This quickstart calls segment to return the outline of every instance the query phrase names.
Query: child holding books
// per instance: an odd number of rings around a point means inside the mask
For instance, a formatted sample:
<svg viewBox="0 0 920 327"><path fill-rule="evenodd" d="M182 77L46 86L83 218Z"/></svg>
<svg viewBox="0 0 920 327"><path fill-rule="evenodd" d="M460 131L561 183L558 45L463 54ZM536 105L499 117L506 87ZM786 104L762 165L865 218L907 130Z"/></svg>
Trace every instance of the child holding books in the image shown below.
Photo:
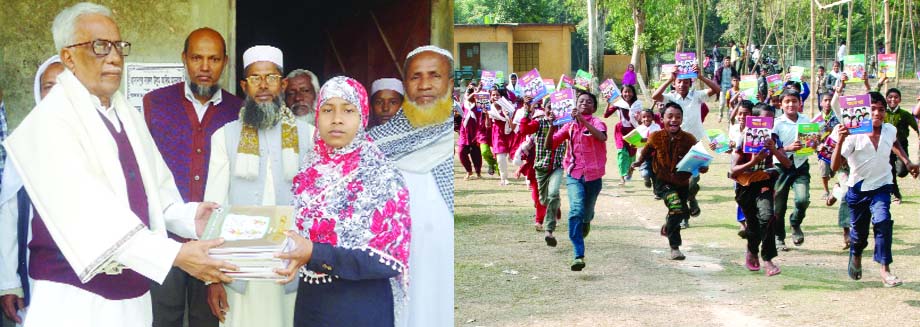
<svg viewBox="0 0 920 327"><path fill-rule="evenodd" d="M509 154L511 150L514 136L512 129L512 117L497 103L502 96L497 88L493 88L490 92L490 99L491 103L488 112L488 121L491 127L491 150L494 155L498 165L500 178L500 185L508 185L510 173L508 166L509 158Z"/></svg>
<svg viewBox="0 0 920 327"><path fill-rule="evenodd" d="M634 86L628 84L623 86L621 93L622 102L619 102L622 107L625 104L629 108L619 107L615 104L610 104L603 117L607 118L615 112L618 114L619 121L614 128L614 140L617 151L617 160L620 177L620 186L625 185L626 181L630 180L632 176L630 168L635 156L636 150L635 146L624 141L623 137L635 129L638 124L637 117L642 108L642 103L638 100Z"/></svg>
<svg viewBox="0 0 920 327"><path fill-rule="evenodd" d="M778 143L788 155L792 157L793 166L787 169L783 168L778 176L775 187L775 212L778 218L775 225L776 229L777 247L784 251L788 249L784 241L786 237L785 220L788 200L790 191L794 193L794 207L792 212L789 216L789 221L793 231L792 236L793 243L797 246L803 245L805 239L801 226L806 215L806 211L809 205L809 184L811 179L809 169L808 156L794 153L805 146L798 140L798 123L810 123L810 119L800 112L801 104L801 97L798 91L792 87L786 87L780 95L782 114L775 117L773 127L773 132L778 138Z"/></svg>
<svg viewBox="0 0 920 327"><path fill-rule="evenodd" d="M651 109L642 110L639 115L640 124L636 129L640 136L642 137L641 142L646 144L651 133L661 130L661 126L654 121L655 116ZM640 168L640 174L643 178L645 187L649 188L653 185L651 180L652 176L649 165L649 160L647 159L640 163L639 170ZM633 170L632 165L629 170Z"/></svg>
<svg viewBox="0 0 920 327"><path fill-rule="evenodd" d="M772 169L774 164L770 157L775 157L782 166L791 167L792 163L776 145L773 139L768 137L764 141L764 148L756 153L744 153L743 141L737 146L733 147L729 177L736 181L735 194L735 199L745 217L751 217L746 226L747 251L745 257L745 266L751 271L760 271L760 263L757 257L758 253L764 261L765 272L768 277L781 273L780 269L771 261L777 254L771 223L774 219L773 210L773 202L774 198L773 185L776 175L776 171ZM739 106L739 116L746 118L750 114L761 114L756 106L753 113L747 106Z"/></svg>
<svg viewBox="0 0 920 327"><path fill-rule="evenodd" d="M884 287L893 287L901 285L902 281L890 271L893 223L890 212L891 195L893 178L889 161L889 155L894 152L916 179L920 166L912 163L897 141L895 127L884 122L886 111L886 100L879 92L870 92L870 108L872 116L872 131L869 133L850 135L850 130L843 126L838 126L839 142L833 153L831 168L838 168L845 158L851 170L846 183L849 189L844 199L850 207L851 240L850 257L848 265L848 274L851 279L857 280L861 279L862 273L861 256L868 244L870 221L873 228L875 243L874 260L880 264L880 273Z"/></svg>
<svg viewBox="0 0 920 327"><path fill-rule="evenodd" d="M566 175L566 184L570 204L569 219L569 237L573 244L575 258L571 266L571 271L581 271L585 266L584 256L585 250L584 238L590 232L590 224L594 216L594 207L602 186L602 178L605 173L607 128L604 122L593 115L597 107L597 99L594 94L587 92L580 92L576 99L576 106L572 113L574 120L561 128L553 135L552 144L554 148L559 146L564 142L568 141L568 150L564 159L564 164Z"/></svg>
<svg viewBox="0 0 920 327"><path fill-rule="evenodd" d="M408 188L404 177L392 162L388 160L366 132L369 109L367 93L357 80L340 76L328 80L317 93L316 124L316 140L313 152L304 160L303 168L293 179L294 216L298 232L288 231L286 235L294 241L295 248L276 257L290 261L287 268L275 271L291 280L300 278L292 325L392 326L401 325L397 319L405 319L408 298L410 235L411 225Z"/></svg>
<svg viewBox="0 0 920 327"><path fill-rule="evenodd" d="M665 104L665 110L662 119L663 129L650 135L647 145L642 150L633 166L638 167L645 158L651 158L652 171L655 175L654 192L663 199L668 211L666 224L661 227L661 235L667 236L671 250L669 259L676 260L684 260L685 256L679 249L682 241L680 234L680 223L690 215L688 203L690 180L691 174L687 172L677 172L676 166L697 142L696 138L691 134L682 130L683 110L679 104L671 102ZM708 172L708 167L700 167L700 173Z"/></svg>

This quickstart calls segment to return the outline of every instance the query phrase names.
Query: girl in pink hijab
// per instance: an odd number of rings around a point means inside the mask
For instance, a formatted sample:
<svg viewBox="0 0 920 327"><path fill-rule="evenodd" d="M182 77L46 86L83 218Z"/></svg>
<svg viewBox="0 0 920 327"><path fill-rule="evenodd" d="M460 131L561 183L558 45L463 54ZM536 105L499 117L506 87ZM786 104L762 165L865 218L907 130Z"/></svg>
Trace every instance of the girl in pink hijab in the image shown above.
<svg viewBox="0 0 920 327"><path fill-rule="evenodd" d="M294 326L393 326L404 314L407 298L410 227L408 192L404 178L365 132L369 115L368 97L363 86L355 80L347 77L335 77L326 82L318 94L316 110L316 142L313 155L306 158L303 168L293 181L296 223L300 234L289 232L297 247L292 251L278 256L291 261L290 265L279 273L293 279L299 270L302 279L298 289L294 321Z"/></svg>

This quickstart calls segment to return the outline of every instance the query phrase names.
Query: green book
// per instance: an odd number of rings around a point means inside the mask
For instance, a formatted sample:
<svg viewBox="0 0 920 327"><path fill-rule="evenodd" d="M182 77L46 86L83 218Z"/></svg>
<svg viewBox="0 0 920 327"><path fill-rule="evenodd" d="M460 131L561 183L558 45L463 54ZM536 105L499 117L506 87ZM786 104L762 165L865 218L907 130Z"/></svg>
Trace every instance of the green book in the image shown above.
<svg viewBox="0 0 920 327"><path fill-rule="evenodd" d="M795 154L800 155L810 155L815 153L817 147L820 143L820 123L800 123L798 126L798 140L801 144L802 148L796 151Z"/></svg>
<svg viewBox="0 0 920 327"><path fill-rule="evenodd" d="M644 142L642 142L642 137L640 133L639 133L637 129L633 129L632 131L623 136L623 140L628 143L638 148L644 147L647 144Z"/></svg>

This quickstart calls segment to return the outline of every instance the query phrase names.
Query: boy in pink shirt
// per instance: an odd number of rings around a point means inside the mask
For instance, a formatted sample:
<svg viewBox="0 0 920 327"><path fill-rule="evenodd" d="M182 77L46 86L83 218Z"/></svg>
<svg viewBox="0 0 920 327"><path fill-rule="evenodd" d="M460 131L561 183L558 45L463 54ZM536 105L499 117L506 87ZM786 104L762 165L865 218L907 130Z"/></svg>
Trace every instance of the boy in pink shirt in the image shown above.
<svg viewBox="0 0 920 327"><path fill-rule="evenodd" d="M584 240L590 230L590 223L594 216L594 207L602 186L602 177L605 173L607 128L604 122L593 116L597 106L597 99L595 95L587 92L578 94L576 101L576 106L572 114L574 121L567 124L553 135L553 147L557 147L568 140L568 149L564 161L564 170L566 174L566 184L570 204L569 219L569 237L573 244L575 258L571 266L571 271L580 271L585 267L584 256L585 247Z"/></svg>

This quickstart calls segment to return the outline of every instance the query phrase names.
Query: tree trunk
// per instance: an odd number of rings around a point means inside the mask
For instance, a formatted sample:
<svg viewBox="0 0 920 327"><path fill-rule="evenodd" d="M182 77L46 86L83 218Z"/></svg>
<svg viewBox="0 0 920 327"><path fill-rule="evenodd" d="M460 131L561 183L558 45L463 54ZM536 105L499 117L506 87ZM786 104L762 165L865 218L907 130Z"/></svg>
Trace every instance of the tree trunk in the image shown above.
<svg viewBox="0 0 920 327"><path fill-rule="evenodd" d="M891 52L891 34L889 0L883 0L883 19L884 31L885 52L886 54Z"/></svg>
<svg viewBox="0 0 920 327"><path fill-rule="evenodd" d="M847 9L847 27L846 34L847 50L846 54L850 54L852 45L851 41L852 23L852 17L853 1L849 1ZM843 69L843 67L840 68Z"/></svg>
<svg viewBox="0 0 920 327"><path fill-rule="evenodd" d="M917 53L917 43L915 29L915 25L913 15L909 13L914 13L914 3L909 1L908 15L909 19L909 23L911 30L912 52L913 62L912 69L915 71L920 71L920 68L918 68ZM902 59L901 62L905 62Z"/></svg>
<svg viewBox="0 0 920 327"><path fill-rule="evenodd" d="M815 9L815 5L814 1L810 1L810 32L811 66L810 83L815 90L817 90L816 85L815 75L816 67L816 43L815 22L816 16ZM810 107L810 115L814 117L815 100L816 96L812 96L811 98L809 109Z"/></svg>
<svg viewBox="0 0 920 327"><path fill-rule="evenodd" d="M588 72L594 76L594 81L592 81L592 88L594 89L596 79L603 79L603 59L604 43L605 39L604 34L606 27L605 21L606 15L606 10L599 9L598 0L587 0L588 11L587 15L588 21Z"/></svg>
<svg viewBox="0 0 920 327"><path fill-rule="evenodd" d="M904 57L902 51L903 39L905 35L905 24L907 20L906 17L908 14L907 9L907 5L908 1L906 0L903 3L902 8L901 23L898 31L897 46L897 51L895 52L898 56L897 61L899 63L896 68L897 76L895 79L895 87L900 87L900 72L903 71L904 66L903 61Z"/></svg>
<svg viewBox="0 0 920 327"><path fill-rule="evenodd" d="M747 71L748 58L750 57L750 47L753 41L753 32L756 19L757 5L757 0L754 0L751 11L749 29L747 34L747 38L746 47L749 47L744 52L742 70Z"/></svg>
<svg viewBox="0 0 920 327"><path fill-rule="evenodd" d="M631 63L635 67L639 67L640 53L640 38L643 32L645 24L645 15L643 10L644 6L644 0L632 0L632 17L634 20L634 33ZM643 69L637 69L636 75L638 84L645 99L644 98L645 103L651 104L649 96L650 95L642 73ZM649 72L647 65L643 66L645 72ZM649 75L650 81L651 79L651 75Z"/></svg>

